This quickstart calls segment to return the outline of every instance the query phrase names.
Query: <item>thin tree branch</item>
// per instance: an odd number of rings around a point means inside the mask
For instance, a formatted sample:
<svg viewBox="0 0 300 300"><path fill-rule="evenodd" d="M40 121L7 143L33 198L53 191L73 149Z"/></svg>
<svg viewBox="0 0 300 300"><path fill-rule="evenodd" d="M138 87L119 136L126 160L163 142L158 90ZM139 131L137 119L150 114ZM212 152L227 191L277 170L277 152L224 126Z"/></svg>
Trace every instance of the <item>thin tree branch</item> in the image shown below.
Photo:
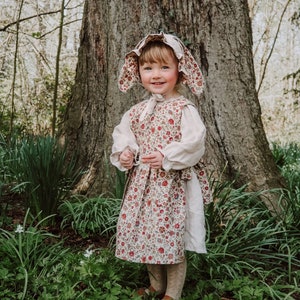
<svg viewBox="0 0 300 300"><path fill-rule="evenodd" d="M58 26L54 28L48 32L45 33L38 37L34 37L37 39L41 39L43 38L49 34L50 34L58 29L60 29L60 26ZM70 21L63 24L63 27L67 26L73 23L80 21L82 21L82 19L76 19L71 21Z"/></svg>
<svg viewBox="0 0 300 300"><path fill-rule="evenodd" d="M263 71L259 85L257 91L258 94L260 90L265 77L266 72L269 61L271 57L277 41L279 33L283 18L289 4L290 4L291 0L288 0L286 3L281 15L278 25L274 40L272 46L268 55L264 66Z"/></svg>
<svg viewBox="0 0 300 300"><path fill-rule="evenodd" d="M22 0L19 7L18 16L16 23L16 32L15 51L14 56L13 71L13 75L11 91L11 106L10 125L10 129L9 134L12 135L13 131L14 118L15 114L15 87L16 83L17 65L18 52L19 42L19 33L20 19L22 11L23 3L24 5L24 0Z"/></svg>
<svg viewBox="0 0 300 300"><path fill-rule="evenodd" d="M31 36L29 37L34 38L38 40L39 39L41 39L50 34L54 32L61 27L59 26L54 27L52 30L51 30L39 36L34 36L31 34L24 32L19 32L26 36ZM81 19L77 19L70 21L63 24L64 27L76 22L81 21L83 20ZM14 30L8 30L7 32L14 34L17 32Z"/></svg>
<svg viewBox="0 0 300 300"><path fill-rule="evenodd" d="M0 32L3 31L5 31L11 27L19 23L32 19L42 16L47 15L57 14L57 13L61 12L61 9L53 11L51 11L40 13L27 17L21 19L8 24L1 28L0 27ZM78 7L82 5L82 4L77 5L73 7L67 8L68 4L72 1L69 1L64 8L64 10L71 10Z"/></svg>
<svg viewBox="0 0 300 300"><path fill-rule="evenodd" d="M267 29L264 30L264 31L257 42L257 44L254 50L253 51L253 56L255 57L256 54L262 41L263 41L263 39L267 32Z"/></svg>
<svg viewBox="0 0 300 300"><path fill-rule="evenodd" d="M65 0L62 0L61 7L60 23L59 34L58 44L56 60L55 80L54 87L53 101L52 114L52 135L54 138L55 134L56 125L57 111L57 104L58 90L59 80L60 62L60 58L62 42L63 38L64 18L64 16Z"/></svg>
<svg viewBox="0 0 300 300"><path fill-rule="evenodd" d="M55 10L57 11L53 11L41 13L34 15L18 20L15 21L4 26L5 27L0 28L0 31L5 31L9 28L19 23L35 18L45 15L49 15L58 13L61 11L59 10Z"/></svg>

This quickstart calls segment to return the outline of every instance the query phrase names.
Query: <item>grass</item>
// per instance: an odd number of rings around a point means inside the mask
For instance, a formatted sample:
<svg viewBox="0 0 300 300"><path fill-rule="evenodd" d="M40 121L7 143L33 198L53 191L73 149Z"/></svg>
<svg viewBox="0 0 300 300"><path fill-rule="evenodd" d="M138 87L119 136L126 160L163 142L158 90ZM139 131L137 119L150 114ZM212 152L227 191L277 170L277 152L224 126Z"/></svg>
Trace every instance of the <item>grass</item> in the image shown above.
<svg viewBox="0 0 300 300"><path fill-rule="evenodd" d="M40 221L34 218L29 218L29 209L25 216L23 223L16 226L13 231L0 228L0 254L2 258L1 263L0 276L1 280L0 287L0 293L1 299L27 299L27 294L32 293L32 289L35 284L35 280L38 280L47 274L48 270L59 262L68 250L62 247L62 241L52 242L58 238L41 228L41 224L46 223L51 216ZM28 219L32 219L31 223Z"/></svg>
<svg viewBox="0 0 300 300"><path fill-rule="evenodd" d="M59 208L60 213L63 217L61 224L62 228L70 226L74 229L73 230L83 237L96 234L110 236L114 234L117 220L121 203L121 199L107 198L100 197L92 198L88 198L81 196L75 196L70 200L64 201Z"/></svg>
<svg viewBox="0 0 300 300"><path fill-rule="evenodd" d="M279 203L284 213L276 215L272 214L261 200L262 193L248 192L245 186L235 189L232 183L214 182L214 202L205 206L208 254L187 253L188 261L187 277L182 300L208 300L225 298L230 299L254 300L277 299L300 299L300 257L299 253L300 243L299 217L300 209L300 178L299 165L300 149L296 144L284 146L272 145L274 158L287 183L287 189L267 191L278 195ZM1 230L0 239L0 252L3 258L0 264L0 299L109 299L113 300L137 299L133 291L138 287L148 285L147 273L144 265L128 263L114 258L113 246L103 249L96 248L91 244L85 249L63 247L62 240L48 233L43 225L47 220L40 221L38 216L29 216L29 210L23 223L11 226L6 230ZM87 198L71 196L60 204L58 211L62 219L61 226L71 228L82 236L103 235L113 238L120 204L119 197L108 198L104 197ZM16 180L18 172L12 173L2 173L1 184L7 184L12 178ZM124 180L122 174L118 174L116 191L120 197ZM3 166L8 170L9 163L5 164L5 158L9 157L2 147L0 158ZM7 210L3 206L0 217L3 221ZM17 148L10 148L17 153Z"/></svg>

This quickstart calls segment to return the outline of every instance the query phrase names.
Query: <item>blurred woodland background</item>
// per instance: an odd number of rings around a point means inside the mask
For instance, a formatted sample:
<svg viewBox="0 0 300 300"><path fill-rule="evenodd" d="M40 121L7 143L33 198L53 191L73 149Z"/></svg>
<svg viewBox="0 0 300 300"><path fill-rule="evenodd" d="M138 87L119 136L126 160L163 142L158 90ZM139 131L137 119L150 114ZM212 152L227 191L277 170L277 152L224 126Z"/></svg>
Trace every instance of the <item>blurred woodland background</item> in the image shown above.
<svg viewBox="0 0 300 300"><path fill-rule="evenodd" d="M75 77L84 1L80 0L58 1L32 0L2 0L0 4L0 130L5 134L13 132L21 133L46 134L53 133L62 121L67 102L70 96ZM253 39L253 53L256 78L256 85L262 110L262 117L268 141L282 143L299 142L300 130L299 96L300 82L300 0L275 1L249 0L249 13L252 21Z"/></svg>

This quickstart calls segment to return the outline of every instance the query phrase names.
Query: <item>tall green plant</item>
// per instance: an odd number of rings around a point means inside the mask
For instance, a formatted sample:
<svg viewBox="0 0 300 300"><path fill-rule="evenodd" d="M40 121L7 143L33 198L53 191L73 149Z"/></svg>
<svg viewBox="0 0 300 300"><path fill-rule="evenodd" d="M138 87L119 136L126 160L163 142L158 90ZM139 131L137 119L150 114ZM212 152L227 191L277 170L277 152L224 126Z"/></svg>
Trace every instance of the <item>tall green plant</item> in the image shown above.
<svg viewBox="0 0 300 300"><path fill-rule="evenodd" d="M112 184L115 184L115 197L118 199L122 199L123 197L124 190L126 185L126 176L125 172L119 171L121 170L116 169L116 182Z"/></svg>
<svg viewBox="0 0 300 300"><path fill-rule="evenodd" d="M48 136L49 137L29 137L17 142L11 150L14 154L10 161L10 171L17 180L18 184L14 189L24 191L29 207L33 215L39 215L40 219L56 213L58 206L67 195L78 177L79 173L76 169L76 164L75 159L67 160L65 147L61 146L56 139Z"/></svg>
<svg viewBox="0 0 300 300"><path fill-rule="evenodd" d="M60 64L60 59L61 51L63 40L63 29L64 25L65 9L65 0L62 0L61 3L60 19L59 30L59 34L57 52L56 60L55 77L54 92L53 96L52 111L52 135L54 138L56 129L57 109L57 104L58 90L59 84Z"/></svg>

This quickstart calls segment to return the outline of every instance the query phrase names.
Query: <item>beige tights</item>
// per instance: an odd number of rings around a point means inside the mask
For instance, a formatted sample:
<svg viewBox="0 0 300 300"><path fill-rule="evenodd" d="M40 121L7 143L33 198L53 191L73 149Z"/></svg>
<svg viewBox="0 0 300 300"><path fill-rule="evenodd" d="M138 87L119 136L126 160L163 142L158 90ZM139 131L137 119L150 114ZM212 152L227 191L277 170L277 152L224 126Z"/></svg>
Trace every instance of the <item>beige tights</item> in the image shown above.
<svg viewBox="0 0 300 300"><path fill-rule="evenodd" d="M167 283L166 265L154 264L147 264L147 268L149 275L150 283L154 290L160 294L165 292Z"/></svg>
<svg viewBox="0 0 300 300"><path fill-rule="evenodd" d="M171 265L167 265L167 286L166 295L170 296L171 297L175 300L179 300L180 299L185 280L186 274L187 264L185 259L182 263Z"/></svg>
<svg viewBox="0 0 300 300"><path fill-rule="evenodd" d="M180 299L185 280L186 274L187 264L185 259L182 263L169 265L147 265L150 281L151 286L159 293L164 293L169 296L176 300Z"/></svg>

